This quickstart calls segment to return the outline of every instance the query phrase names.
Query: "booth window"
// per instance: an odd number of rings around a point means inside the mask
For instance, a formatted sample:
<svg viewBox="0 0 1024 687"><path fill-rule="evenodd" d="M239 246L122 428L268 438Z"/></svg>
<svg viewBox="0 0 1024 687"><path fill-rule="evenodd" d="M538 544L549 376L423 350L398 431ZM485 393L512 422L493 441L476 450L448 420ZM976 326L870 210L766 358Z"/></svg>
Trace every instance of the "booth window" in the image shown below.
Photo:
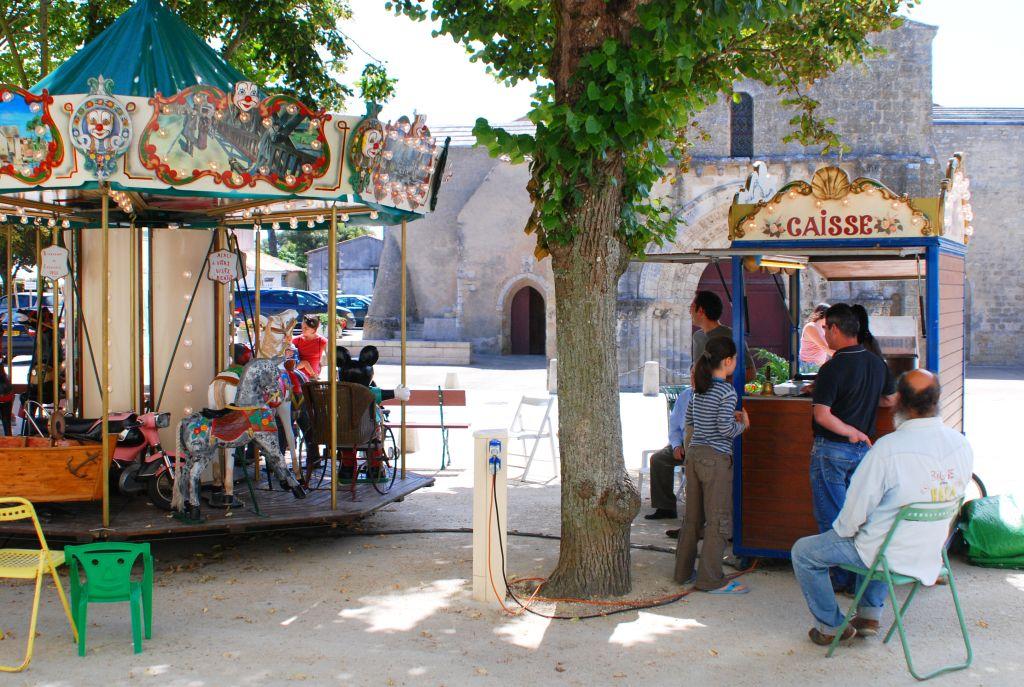
<svg viewBox="0 0 1024 687"><path fill-rule="evenodd" d="M731 101L730 121L731 131L731 157L753 157L753 104L752 97L747 93L741 92L736 94L736 98Z"/></svg>

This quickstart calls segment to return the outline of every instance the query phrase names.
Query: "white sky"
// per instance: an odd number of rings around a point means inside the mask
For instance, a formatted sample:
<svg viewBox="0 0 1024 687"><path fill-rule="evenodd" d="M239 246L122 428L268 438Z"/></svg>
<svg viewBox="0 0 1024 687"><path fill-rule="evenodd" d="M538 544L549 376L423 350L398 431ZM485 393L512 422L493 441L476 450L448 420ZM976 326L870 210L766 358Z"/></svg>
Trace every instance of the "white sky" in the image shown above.
<svg viewBox="0 0 1024 687"><path fill-rule="evenodd" d="M472 124L479 115L495 123L505 123L521 117L528 111L532 86L525 83L511 89L497 84L481 64L471 64L465 52L446 37L432 38L430 22L419 23L394 16L384 10L384 0L350 0L353 18L342 25L342 30L376 58L386 61L391 77L398 77L397 94L382 114L386 119L412 113L414 108L428 115L429 125ZM934 102L945 106L1024 107L1024 87L1020 71L1024 64L1024 43L1019 34L1024 21L1024 0L926 0L908 13L913 19L940 27L934 42ZM352 83L370 59L354 45L344 82Z"/></svg>

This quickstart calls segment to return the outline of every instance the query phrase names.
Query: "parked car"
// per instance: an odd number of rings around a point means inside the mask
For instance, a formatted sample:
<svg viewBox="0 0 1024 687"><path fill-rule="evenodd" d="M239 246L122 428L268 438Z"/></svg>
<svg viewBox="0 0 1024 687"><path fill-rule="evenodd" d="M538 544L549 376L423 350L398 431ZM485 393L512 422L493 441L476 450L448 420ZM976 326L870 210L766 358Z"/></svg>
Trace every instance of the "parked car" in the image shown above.
<svg viewBox="0 0 1024 687"><path fill-rule="evenodd" d="M329 311L327 301L314 292L290 288L260 289L260 308L263 315L273 315L289 309L297 311L300 316L311 315L326 315ZM252 316L254 309L255 292L251 290L240 290L235 292L235 315L240 318L244 315ZM339 325L343 331L356 318L350 309L336 306L335 312L340 321Z"/></svg>
<svg viewBox="0 0 1024 687"><path fill-rule="evenodd" d="M13 320L15 324L26 321L26 317L16 311L21 310L33 310L37 308L37 294L34 292L22 292L14 295L12 309L15 311ZM7 296L3 295L0 299L0 323L6 323L7 319ZM43 304L44 308L53 309L53 298L52 293L43 293Z"/></svg>
<svg viewBox="0 0 1024 687"><path fill-rule="evenodd" d="M12 357L25 356L33 356L36 348L36 331L23 322L19 322L16 315L15 322L11 329ZM5 326L0 325L0 357L6 356L7 350L7 335ZM58 334L59 341L63 342L64 327L60 326ZM43 360L48 359L45 353ZM48 339L44 339L45 346Z"/></svg>
<svg viewBox="0 0 1024 687"><path fill-rule="evenodd" d="M336 298L336 302L338 306L350 310L354 316L354 326L360 328L364 326L364 322L370 303L370 299L363 295L349 294L338 294ZM328 292L324 291L318 292L322 299L326 302L328 298Z"/></svg>

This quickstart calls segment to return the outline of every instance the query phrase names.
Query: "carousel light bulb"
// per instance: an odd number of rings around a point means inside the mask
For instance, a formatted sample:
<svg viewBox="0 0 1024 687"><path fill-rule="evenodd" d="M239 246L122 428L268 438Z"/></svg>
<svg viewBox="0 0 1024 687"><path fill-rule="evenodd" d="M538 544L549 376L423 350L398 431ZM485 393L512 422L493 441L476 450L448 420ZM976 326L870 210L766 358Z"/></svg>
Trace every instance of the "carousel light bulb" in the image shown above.
<svg viewBox="0 0 1024 687"><path fill-rule="evenodd" d="M7 215L2 213L0 213L0 222L6 222L7 220Z"/></svg>
<svg viewBox="0 0 1024 687"><path fill-rule="evenodd" d="M268 166L264 165L259 168L259 173L263 175L268 175L270 170Z"/></svg>
<svg viewBox="0 0 1024 687"><path fill-rule="evenodd" d="M187 415L191 415L193 411L193 408L189 406L185 406L183 409L184 414Z"/></svg>
<svg viewBox="0 0 1024 687"><path fill-rule="evenodd" d="M346 213L340 216L340 218L343 223L348 223L351 219L350 215Z"/></svg>
<svg viewBox="0 0 1024 687"><path fill-rule="evenodd" d="M965 227L965 235L969 236L973 235L974 231L973 225L969 225Z"/></svg>
<svg viewBox="0 0 1024 687"><path fill-rule="evenodd" d="M41 125L36 127L34 131L38 136L42 136L46 134L48 129L44 126Z"/></svg>
<svg viewBox="0 0 1024 687"><path fill-rule="evenodd" d="M893 209L897 209L899 207L899 203L895 201L891 204L891 205Z"/></svg>
<svg viewBox="0 0 1024 687"><path fill-rule="evenodd" d="M315 219L317 223L323 223L325 220L324 215L317 215Z"/></svg>
<svg viewBox="0 0 1024 687"><path fill-rule="evenodd" d="M186 393L191 393L193 390L193 385L189 384L184 384L183 388Z"/></svg>
<svg viewBox="0 0 1024 687"><path fill-rule="evenodd" d="M191 370L194 364L190 361L186 361L183 363L183 367L187 370Z"/></svg>
<svg viewBox="0 0 1024 687"><path fill-rule="evenodd" d="M272 227L275 231L279 230L280 226L280 223L275 221L275 222L272 223Z"/></svg>
<svg viewBox="0 0 1024 687"><path fill-rule="evenodd" d="M28 222L28 217L26 216L22 216L21 219L21 224L27 224Z"/></svg>
<svg viewBox="0 0 1024 687"><path fill-rule="evenodd" d="M321 141L318 139L316 139L311 142L311 147L316 150L320 149L322 145Z"/></svg>
<svg viewBox="0 0 1024 687"><path fill-rule="evenodd" d="M377 211L371 211L369 214L369 218L372 220L377 220L379 216Z"/></svg>
<svg viewBox="0 0 1024 687"><path fill-rule="evenodd" d="M50 218L47 222L47 226L51 228L56 226L56 221L54 218Z"/></svg>
<svg viewBox="0 0 1024 687"><path fill-rule="evenodd" d="M194 344L193 343L191 339L187 338L183 340L183 345L186 347L190 347Z"/></svg>
<svg viewBox="0 0 1024 687"><path fill-rule="evenodd" d="M247 122L250 120L250 115L247 113L243 112L239 114L239 116L240 121Z"/></svg>
<svg viewBox="0 0 1024 687"><path fill-rule="evenodd" d="M298 223L297 219L293 217L289 221L289 225L291 229L295 229L298 227Z"/></svg>
<svg viewBox="0 0 1024 687"><path fill-rule="evenodd" d="M269 128L272 124L272 122L271 118L267 117L262 119L262 124L265 128Z"/></svg>
<svg viewBox="0 0 1024 687"><path fill-rule="evenodd" d="M187 316L185 322L186 320L186 324L191 324L192 322L192 318L191 316Z"/></svg>
<svg viewBox="0 0 1024 687"><path fill-rule="evenodd" d="M13 93L10 91L5 90L3 93L2 98L3 102L11 102L12 99L13 101Z"/></svg>
<svg viewBox="0 0 1024 687"><path fill-rule="evenodd" d="M311 219L307 221L307 227L312 230L315 226L315 221Z"/></svg>
<svg viewBox="0 0 1024 687"><path fill-rule="evenodd" d="M287 113L295 115L298 111L298 107L294 104L290 104L286 107Z"/></svg>
<svg viewBox="0 0 1024 687"><path fill-rule="evenodd" d="M41 107L38 103L34 103L30 104L29 108L31 112L35 113L40 111Z"/></svg>
<svg viewBox="0 0 1024 687"><path fill-rule="evenodd" d="M166 130L161 128L162 129L159 129L157 133L159 137L164 138L166 138L168 134Z"/></svg>
<svg viewBox="0 0 1024 687"><path fill-rule="evenodd" d="M285 181L287 185L294 185L295 181L295 176L291 174L287 174L285 177Z"/></svg>
<svg viewBox="0 0 1024 687"><path fill-rule="evenodd" d="M182 273L182 277L187 280L191 279L193 275L191 271L185 271Z"/></svg>
<svg viewBox="0 0 1024 687"><path fill-rule="evenodd" d="M66 229L70 228L70 221L66 219L64 219L61 223L62 228Z"/></svg>

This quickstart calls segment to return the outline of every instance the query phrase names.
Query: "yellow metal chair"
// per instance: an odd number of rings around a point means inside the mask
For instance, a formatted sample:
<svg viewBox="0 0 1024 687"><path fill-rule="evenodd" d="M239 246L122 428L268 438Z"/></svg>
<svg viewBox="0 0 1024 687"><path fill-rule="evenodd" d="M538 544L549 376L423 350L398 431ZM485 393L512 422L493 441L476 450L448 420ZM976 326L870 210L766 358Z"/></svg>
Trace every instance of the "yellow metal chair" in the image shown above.
<svg viewBox="0 0 1024 687"><path fill-rule="evenodd" d="M28 500L16 497L0 497L0 522L31 519L40 544L41 549L0 549L0 578L35 580L35 589L25 657L21 664L16 666L0 665L0 672L18 672L27 668L32 658L42 583L47 570L52 577L76 642L77 632L66 596L56 572L56 568L64 563L66 557L62 551L51 551L48 547L33 506Z"/></svg>

